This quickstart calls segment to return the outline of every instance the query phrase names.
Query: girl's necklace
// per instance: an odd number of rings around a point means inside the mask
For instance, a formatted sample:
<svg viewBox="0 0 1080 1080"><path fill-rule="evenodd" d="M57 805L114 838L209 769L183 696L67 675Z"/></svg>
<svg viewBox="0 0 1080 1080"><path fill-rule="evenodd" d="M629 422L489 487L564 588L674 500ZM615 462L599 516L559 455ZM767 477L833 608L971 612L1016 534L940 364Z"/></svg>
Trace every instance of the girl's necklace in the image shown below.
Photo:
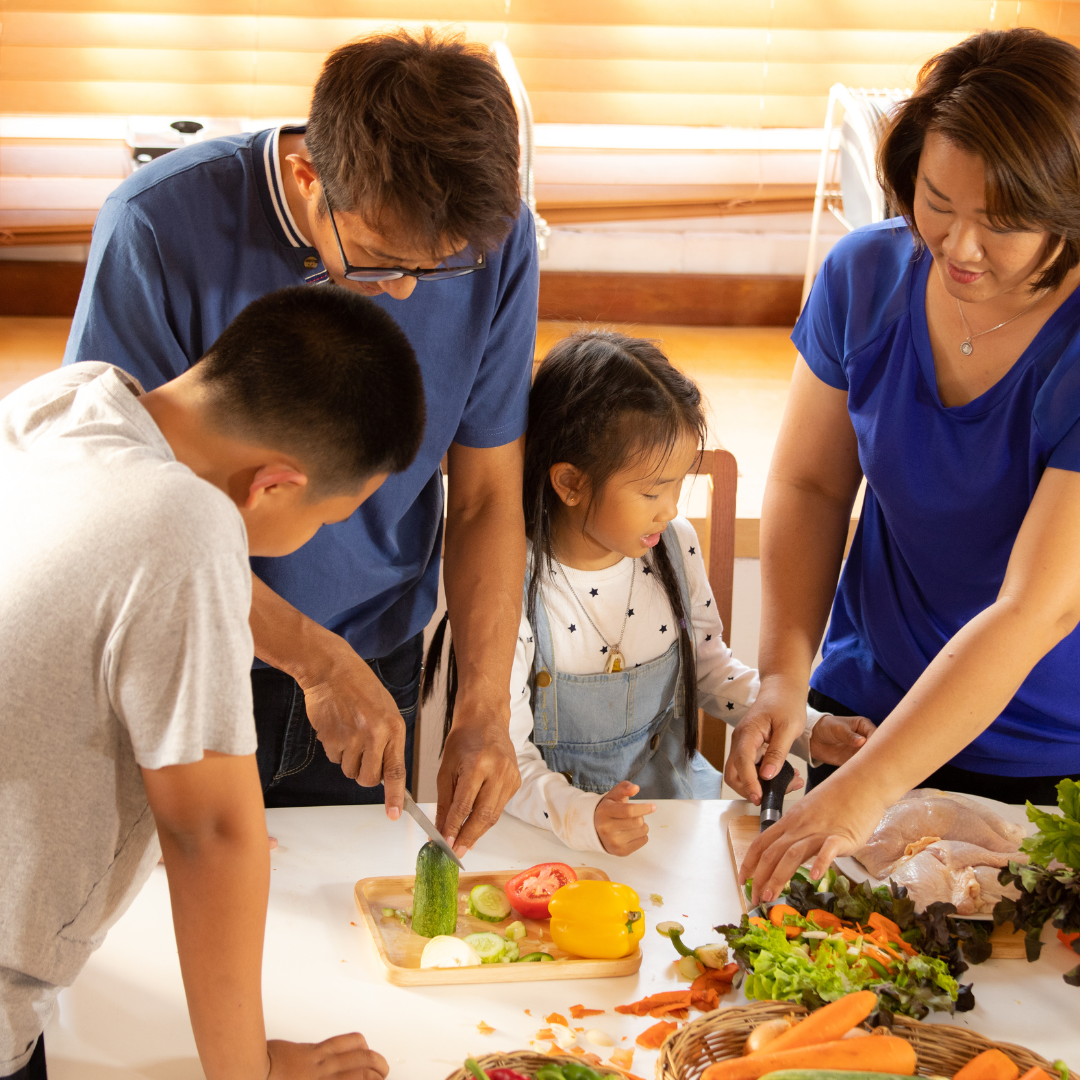
<svg viewBox="0 0 1080 1080"><path fill-rule="evenodd" d="M966 335L965 339L960 345L960 351L966 356L972 355L973 349L972 343L975 338L991 333L1005 326L1030 311L1046 294L1050 290L1044 289L1031 303L1015 315L993 327L972 335L965 318L960 301L957 299L958 310Z"/></svg>
<svg viewBox="0 0 1080 1080"><path fill-rule="evenodd" d="M625 634L636 573L636 559L632 559L632 572L629 592L624 611L624 618L618 642L614 646L609 643L578 596L566 571L556 556L552 555L563 574L566 582L575 600L591 625L603 642L608 652L608 658L605 668L605 673L614 673L621 672L624 666L621 651L621 645Z"/></svg>

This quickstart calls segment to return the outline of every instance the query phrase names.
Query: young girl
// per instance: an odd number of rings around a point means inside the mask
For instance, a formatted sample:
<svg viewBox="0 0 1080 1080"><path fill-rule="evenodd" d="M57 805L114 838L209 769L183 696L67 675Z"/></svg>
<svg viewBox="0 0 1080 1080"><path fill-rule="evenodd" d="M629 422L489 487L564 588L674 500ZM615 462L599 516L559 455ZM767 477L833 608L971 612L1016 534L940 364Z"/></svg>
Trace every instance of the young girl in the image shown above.
<svg viewBox="0 0 1080 1080"><path fill-rule="evenodd" d="M557 344L541 364L531 393L524 475L524 505L529 552L522 618L512 677L510 734L517 747L522 786L506 808L517 817L553 831L571 848L626 855L647 843L646 817L656 807L630 797L720 799L722 776L696 751L698 706L734 725L757 696L758 674L735 659L726 645L694 528L676 513L682 482L700 454L707 428L699 389L650 342L602 331L576 333ZM861 746L874 727L861 718L838 718L809 711L806 732L794 749L804 757L840 762ZM451 662L447 723L452 713L455 681ZM432 657L441 656L442 633L432 644ZM430 664L426 695L438 663Z"/></svg>

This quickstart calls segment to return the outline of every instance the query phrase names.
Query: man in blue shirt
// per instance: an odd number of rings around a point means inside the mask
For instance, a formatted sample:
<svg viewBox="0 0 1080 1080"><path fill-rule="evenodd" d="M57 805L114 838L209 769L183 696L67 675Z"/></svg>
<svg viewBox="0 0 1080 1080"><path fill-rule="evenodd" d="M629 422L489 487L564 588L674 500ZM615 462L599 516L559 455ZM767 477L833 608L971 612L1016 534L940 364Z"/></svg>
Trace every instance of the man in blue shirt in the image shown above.
<svg viewBox="0 0 1080 1080"><path fill-rule="evenodd" d="M437 826L464 851L494 822L520 782L509 735L509 679L519 617L525 552L520 490L522 452L536 323L538 274L533 223L519 196L517 123L510 94L485 48L425 33L419 38L402 31L365 38L331 53L317 84L306 128L281 128L195 144L144 166L110 195L98 218L65 361L104 360L128 369L150 390L189 368L248 301L287 284L349 288L372 298L396 317L414 348L422 370L428 413L424 442L412 467L389 480L358 512L284 559L253 561L254 689L260 772L268 806L381 801L383 782L388 815L398 818L409 776L424 629L436 605L443 518L442 459L448 474L444 578L460 675L456 715L439 772Z"/></svg>

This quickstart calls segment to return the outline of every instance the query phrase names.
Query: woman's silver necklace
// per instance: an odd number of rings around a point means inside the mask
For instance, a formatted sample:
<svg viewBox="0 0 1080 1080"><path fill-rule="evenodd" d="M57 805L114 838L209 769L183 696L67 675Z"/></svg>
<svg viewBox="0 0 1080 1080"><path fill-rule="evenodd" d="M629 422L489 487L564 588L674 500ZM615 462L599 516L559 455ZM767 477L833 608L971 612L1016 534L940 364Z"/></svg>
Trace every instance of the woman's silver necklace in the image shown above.
<svg viewBox="0 0 1080 1080"><path fill-rule="evenodd" d="M1044 297L1049 290L1045 288L1031 303L1015 315L993 327L972 335L965 318L960 301L957 299L958 310L966 335L965 339L960 345L960 350L966 357L973 353L973 339L991 333L1007 325L1028 312Z"/></svg>
<svg viewBox="0 0 1080 1080"><path fill-rule="evenodd" d="M624 618L618 643L611 645L607 640L578 596L567 573L557 557L553 556L576 602L597 634L604 643L608 658L605 668L605 673L614 673L621 672L624 667L621 646L625 633L632 597L637 560L633 558L630 588L624 611Z"/></svg>

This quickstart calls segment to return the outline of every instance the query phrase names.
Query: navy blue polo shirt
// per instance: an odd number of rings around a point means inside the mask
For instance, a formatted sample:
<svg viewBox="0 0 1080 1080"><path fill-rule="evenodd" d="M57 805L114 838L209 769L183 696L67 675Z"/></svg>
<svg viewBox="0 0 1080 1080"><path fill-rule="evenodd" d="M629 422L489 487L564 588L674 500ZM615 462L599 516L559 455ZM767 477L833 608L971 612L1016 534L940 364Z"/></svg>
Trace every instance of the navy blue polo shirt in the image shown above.
<svg viewBox="0 0 1080 1080"><path fill-rule="evenodd" d="M917 253L905 223L894 220L856 230L832 248L792 338L814 373L827 384L845 391L867 485L864 508L834 602L821 663L810 680L815 688L877 722L883 721L949 639L996 599L1016 537L1046 467L1080 472L1080 289L1063 302L1007 374L981 396L964 405L946 408L939 398L925 310L926 283L933 262L927 252ZM951 763L972 771L1011 776L1057 775L1080 772L1080 630L1073 631L1037 664L1001 715Z"/></svg>
<svg viewBox="0 0 1080 1080"><path fill-rule="evenodd" d="M473 448L497 447L518 439L525 431L537 318L538 264L532 215L523 207L507 239L483 270L457 279L419 282L409 300L398 301L384 294L373 299L399 322L417 353L427 400L427 427L420 452L409 470L393 476L347 521L325 527L297 553L280 558L253 558L253 569L272 589L318 623L344 636L362 657L383 656L426 626L436 605L443 511L440 463L452 441ZM134 374L148 391L179 375L206 352L230 321L252 300L285 286L330 287L316 250L307 246L288 211L278 165L276 129L195 143L156 160L127 178L105 202L95 225L86 273L63 363L102 359Z"/></svg>

